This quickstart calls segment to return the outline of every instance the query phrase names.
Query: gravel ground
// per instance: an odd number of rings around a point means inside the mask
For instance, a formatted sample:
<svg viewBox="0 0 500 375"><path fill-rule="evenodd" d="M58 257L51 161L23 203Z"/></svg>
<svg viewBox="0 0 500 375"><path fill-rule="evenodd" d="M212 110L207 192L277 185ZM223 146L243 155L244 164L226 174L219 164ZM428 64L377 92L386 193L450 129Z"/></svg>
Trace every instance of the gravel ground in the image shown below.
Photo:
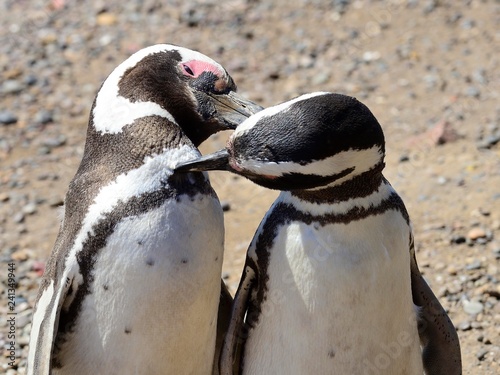
<svg viewBox="0 0 500 375"><path fill-rule="evenodd" d="M39 279L58 230L58 209L82 155L89 110L99 84L118 63L137 50L151 44L166 42L197 49L219 61L229 70L243 94L266 106L312 91L333 91L355 96L369 106L384 127L387 140L387 162L386 175L404 199L413 221L420 267L459 330L465 374L500 374L500 162L499 47L500 1L490 0L295 1L234 0L230 1L130 1L123 5L115 1L80 2L69 0L4 0L0 5L0 287L1 294L0 315L0 368L8 374L24 374L32 309ZM256 227L277 193L258 188L243 179L220 173L212 174L213 184L226 207L227 247L223 275L234 293L247 248ZM9 366L10 342L8 279L8 263L14 263L16 283L15 294L15 366ZM202 147L203 153L223 147L227 134L218 134Z"/></svg>

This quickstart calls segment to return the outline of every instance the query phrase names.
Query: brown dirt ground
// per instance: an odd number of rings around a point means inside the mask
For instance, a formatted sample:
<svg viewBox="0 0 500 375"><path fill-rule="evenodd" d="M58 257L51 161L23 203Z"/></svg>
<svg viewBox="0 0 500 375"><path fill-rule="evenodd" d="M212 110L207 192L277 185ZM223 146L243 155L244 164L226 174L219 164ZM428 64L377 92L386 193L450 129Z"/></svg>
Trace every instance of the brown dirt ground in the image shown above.
<svg viewBox="0 0 500 375"><path fill-rule="evenodd" d="M5 81L18 66L22 76L33 70L40 76L52 74L48 93L37 85L26 89L36 99L32 102L18 95L2 95L0 109L15 108L19 117L17 124L0 127L0 136L11 145L0 150L0 215L2 256L20 256L20 262L44 261L52 248L58 229L56 210L52 204L61 201L81 158L89 109L99 84L113 68L137 48L160 42L170 42L197 49L221 62L234 78L243 94L265 106L273 105L305 92L334 91L358 97L372 110L384 128L387 141L387 165L385 175L404 199L414 225L418 262L425 276L459 329L465 374L496 374L500 372L500 258L495 251L500 249L500 151L498 143L485 150L478 147L478 139L495 131L500 119L498 103L498 48L499 2L486 1L387 1L352 1L343 13L330 2L313 1L289 2L229 1L222 4L208 1L195 2L191 5L173 1L167 5L157 5L148 13L138 5L135 12L118 4L76 5L67 0L65 8L56 11L42 4L26 17L33 23L54 11L58 16L46 27L47 33L34 29L24 36L36 49L56 54L50 57L52 73L30 67L23 59L29 52L3 54L0 58L0 72ZM232 292L237 287L246 249L257 226L277 194L254 185L242 178L218 172L210 175L221 200L231 204L225 218L227 234L224 274ZM57 40L73 19L82 21L72 28L85 39L84 48L50 49L52 32ZM11 195L25 194L30 201L39 197L36 212L25 217L21 224L12 218L21 207ZM37 274L30 270L19 290L32 305L37 286ZM36 130L30 128L34 114L41 108L54 110L54 121ZM47 153L39 152L44 138L65 134L66 142ZM201 147L203 154L223 147L227 134L219 134ZM25 9L13 4L8 16L0 16L7 26L22 19ZM448 137L438 146L434 137L444 122L458 137ZM469 299L483 304L482 312L471 315L463 309ZM473 228L484 230L486 237L477 241L469 240ZM116 37L112 43L99 48L97 40L109 34ZM141 15L134 22L127 18L132 13ZM66 30L61 35L70 39L76 37ZM459 244L452 243L459 236L467 241ZM102 18L102 14L111 15L111 21ZM13 179L25 184L12 186Z"/></svg>

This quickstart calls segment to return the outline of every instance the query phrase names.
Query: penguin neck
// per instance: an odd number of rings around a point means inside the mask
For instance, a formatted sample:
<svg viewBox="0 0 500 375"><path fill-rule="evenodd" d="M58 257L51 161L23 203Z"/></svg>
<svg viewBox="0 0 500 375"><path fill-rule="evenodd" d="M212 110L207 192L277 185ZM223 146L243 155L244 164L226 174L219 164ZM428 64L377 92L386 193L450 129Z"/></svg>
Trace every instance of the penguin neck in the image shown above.
<svg viewBox="0 0 500 375"><path fill-rule="evenodd" d="M122 161L116 165L121 169L133 168L137 167L143 163L146 157L152 157L169 149L175 149L184 145L188 145L195 149L196 147L183 132L179 125L175 122L161 116L153 114L149 114L133 120L131 124L124 126L118 131L114 133L102 132L95 125L95 119L91 116L89 123L87 134L87 139L84 152L84 156L92 153L94 160L97 156L104 165L110 165L114 157L119 157Z"/></svg>
<svg viewBox="0 0 500 375"><path fill-rule="evenodd" d="M331 192L329 187L328 192L319 190L315 192L314 198L308 194L305 196L296 192L286 191L282 191L277 201L287 206L293 207L296 211L308 216L313 217L318 219L325 218L336 220L340 218L344 218L346 222L359 215L363 216L363 213L375 212L380 209L387 209L391 208L401 211L406 220L409 221L404 204L388 181L382 175L376 188L373 184L369 194L367 191L362 194L360 189L356 195L351 192L350 198L345 197L341 200L330 196ZM348 194L343 192L341 194Z"/></svg>
<svg viewBox="0 0 500 375"><path fill-rule="evenodd" d="M160 116L147 116L136 119L131 125L125 126L117 133L112 134L101 132L93 126L93 117L91 116L87 133L87 137L83 157L77 172L70 184L70 188L67 197L67 203L78 203L83 193L91 203L101 188L110 184L120 176L124 176L135 170L141 170L145 168L152 174L152 164L167 179L175 165L182 158L188 160L199 155L198 150L183 133L178 125ZM155 163L150 163L155 159Z"/></svg>
<svg viewBox="0 0 500 375"><path fill-rule="evenodd" d="M303 201L319 204L333 204L340 203L359 198L364 198L371 195L378 190L381 184L387 182L383 176L382 171L386 163L382 161L369 170L332 186L327 186L323 188L290 191L291 195L296 197Z"/></svg>

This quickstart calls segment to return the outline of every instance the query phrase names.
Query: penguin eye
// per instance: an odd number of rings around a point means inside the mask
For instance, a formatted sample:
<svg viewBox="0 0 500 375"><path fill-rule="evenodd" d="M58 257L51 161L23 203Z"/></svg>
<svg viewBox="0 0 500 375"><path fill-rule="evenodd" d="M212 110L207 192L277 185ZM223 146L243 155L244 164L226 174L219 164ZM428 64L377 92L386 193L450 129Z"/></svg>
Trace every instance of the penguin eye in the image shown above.
<svg viewBox="0 0 500 375"><path fill-rule="evenodd" d="M189 75L194 77L194 73L188 65L184 64L182 66L185 72Z"/></svg>

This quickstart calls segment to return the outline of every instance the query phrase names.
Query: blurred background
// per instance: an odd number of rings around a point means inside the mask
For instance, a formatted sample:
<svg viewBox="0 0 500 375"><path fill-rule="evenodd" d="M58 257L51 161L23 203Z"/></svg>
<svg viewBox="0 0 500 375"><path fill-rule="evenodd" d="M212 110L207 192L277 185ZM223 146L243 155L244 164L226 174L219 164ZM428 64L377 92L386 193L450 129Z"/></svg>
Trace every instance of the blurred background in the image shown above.
<svg viewBox="0 0 500 375"><path fill-rule="evenodd" d="M196 49L221 63L232 75L242 94L267 107L311 91L333 91L357 97L370 108L382 125L386 135L387 165L385 175L404 199L413 222L419 267L458 328L462 349L465 374L500 374L500 117L499 92L500 1L494 0L284 1L233 0L229 1L145 1L1 0L0 13L0 372L10 375L24 374L32 308L45 261L53 246L58 229L58 209L82 156L89 111L96 93L105 77L130 54L150 44L170 43ZM226 211L226 250L223 276L232 292L236 290L248 243L276 194L223 172L210 175ZM16 289L16 358L14 366L9 366L7 263L15 263ZM201 149L203 154L223 147L229 132L213 136Z"/></svg>

